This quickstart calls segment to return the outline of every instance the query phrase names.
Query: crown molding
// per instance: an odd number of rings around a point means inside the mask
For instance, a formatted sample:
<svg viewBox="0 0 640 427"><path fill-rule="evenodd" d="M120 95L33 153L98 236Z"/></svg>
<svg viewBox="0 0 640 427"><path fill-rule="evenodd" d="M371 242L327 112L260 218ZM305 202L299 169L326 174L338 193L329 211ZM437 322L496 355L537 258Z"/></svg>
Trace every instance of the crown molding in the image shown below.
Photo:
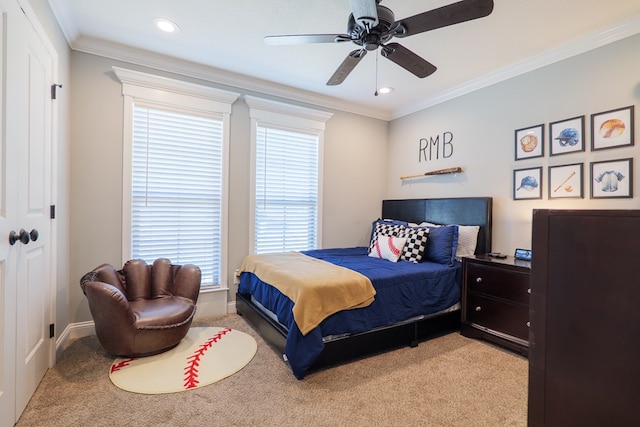
<svg viewBox="0 0 640 427"><path fill-rule="evenodd" d="M421 103L412 105L395 111L390 120L393 120L419 111L511 78L519 76L543 67L624 39L640 33L640 16L636 16L613 26L579 39L573 40L543 53L503 68L499 70L437 94Z"/></svg>
<svg viewBox="0 0 640 427"><path fill-rule="evenodd" d="M81 36L70 45L71 49L112 59L198 79L230 87L239 90L248 91L303 103L389 121L391 116L391 112L368 105L347 101L248 76L172 57L169 57L148 51L99 39Z"/></svg>
<svg viewBox="0 0 640 427"><path fill-rule="evenodd" d="M632 17L618 24L593 33L589 36L574 40L540 54L436 94L421 102L392 111L387 110L363 103L351 102L244 75L127 46L98 39L78 36L70 18L56 15L70 46L74 50L198 79L258 94L267 95L292 101L365 116L386 121L390 121L436 105L506 80L640 33L640 16Z"/></svg>

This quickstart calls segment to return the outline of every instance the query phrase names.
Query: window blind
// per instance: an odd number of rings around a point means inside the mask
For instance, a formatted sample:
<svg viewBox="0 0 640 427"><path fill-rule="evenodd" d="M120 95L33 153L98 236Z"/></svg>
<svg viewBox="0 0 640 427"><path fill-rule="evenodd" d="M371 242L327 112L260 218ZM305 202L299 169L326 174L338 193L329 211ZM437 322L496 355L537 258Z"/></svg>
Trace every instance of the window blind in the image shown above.
<svg viewBox="0 0 640 427"><path fill-rule="evenodd" d="M276 252L313 249L317 247L319 136L270 127L258 126L256 133L255 221L254 253Z"/></svg>
<svg viewBox="0 0 640 427"><path fill-rule="evenodd" d="M214 118L134 104L132 160L132 194L131 231L132 257L151 262L160 257L168 258L175 264L194 264L200 267L202 274L202 285L220 284L222 244L221 226L222 220L223 122Z"/></svg>

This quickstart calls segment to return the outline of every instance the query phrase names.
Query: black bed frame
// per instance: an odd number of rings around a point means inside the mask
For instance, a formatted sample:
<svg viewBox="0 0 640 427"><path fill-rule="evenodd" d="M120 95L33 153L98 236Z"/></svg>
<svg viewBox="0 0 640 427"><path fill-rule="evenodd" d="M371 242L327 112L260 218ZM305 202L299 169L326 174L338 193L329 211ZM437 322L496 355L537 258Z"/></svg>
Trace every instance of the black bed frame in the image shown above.
<svg viewBox="0 0 640 427"><path fill-rule="evenodd" d="M460 309L439 316L406 322L332 340L325 342L324 350L308 371L311 371L408 345L414 348L421 341L448 333L459 329L460 321ZM440 224L480 225L476 249L476 253L484 253L491 252L492 223L492 197L475 197L471 198L407 199L399 200L384 200L382 204L382 218L402 220L415 223L420 223L425 221ZM250 296L236 293L236 312L244 317L265 340L281 354L285 353L287 331L277 322L268 316L252 302Z"/></svg>

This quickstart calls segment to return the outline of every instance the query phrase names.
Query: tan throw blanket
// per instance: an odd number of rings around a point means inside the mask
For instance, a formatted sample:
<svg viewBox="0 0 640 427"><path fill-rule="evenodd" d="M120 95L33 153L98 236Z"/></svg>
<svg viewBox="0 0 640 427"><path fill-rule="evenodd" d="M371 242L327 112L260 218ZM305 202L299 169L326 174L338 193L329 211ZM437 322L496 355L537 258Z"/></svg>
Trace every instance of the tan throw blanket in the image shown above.
<svg viewBox="0 0 640 427"><path fill-rule="evenodd" d="M272 285L294 302L293 313L294 318L302 334L305 335L318 325L327 317L341 310L365 307L373 302L376 291L367 277L350 269L343 267L296 252L284 252L246 256L239 271L253 273L264 282Z"/></svg>

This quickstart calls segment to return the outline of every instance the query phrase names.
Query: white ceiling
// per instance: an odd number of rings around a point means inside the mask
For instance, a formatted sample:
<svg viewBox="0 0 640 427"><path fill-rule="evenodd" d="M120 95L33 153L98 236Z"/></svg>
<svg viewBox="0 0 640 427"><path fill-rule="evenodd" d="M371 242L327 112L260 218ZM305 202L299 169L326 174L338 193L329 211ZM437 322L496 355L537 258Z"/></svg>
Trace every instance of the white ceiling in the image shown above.
<svg viewBox="0 0 640 427"><path fill-rule="evenodd" d="M495 0L494 12L487 17L395 40L439 67L433 75L419 79L385 58L370 52L340 86L325 86L326 82L350 51L357 48L352 43L281 46L268 46L262 41L265 35L345 33L350 7L348 0L69 0L48 0L72 49L106 56L274 95L390 120L579 53L640 33L640 0ZM455 2L451 0L383 0L382 4L394 11L397 20ZM180 32L165 35L154 27L153 20L158 17L168 18L178 24ZM392 94L374 96L376 85L376 57L378 57L378 86L393 86Z"/></svg>

